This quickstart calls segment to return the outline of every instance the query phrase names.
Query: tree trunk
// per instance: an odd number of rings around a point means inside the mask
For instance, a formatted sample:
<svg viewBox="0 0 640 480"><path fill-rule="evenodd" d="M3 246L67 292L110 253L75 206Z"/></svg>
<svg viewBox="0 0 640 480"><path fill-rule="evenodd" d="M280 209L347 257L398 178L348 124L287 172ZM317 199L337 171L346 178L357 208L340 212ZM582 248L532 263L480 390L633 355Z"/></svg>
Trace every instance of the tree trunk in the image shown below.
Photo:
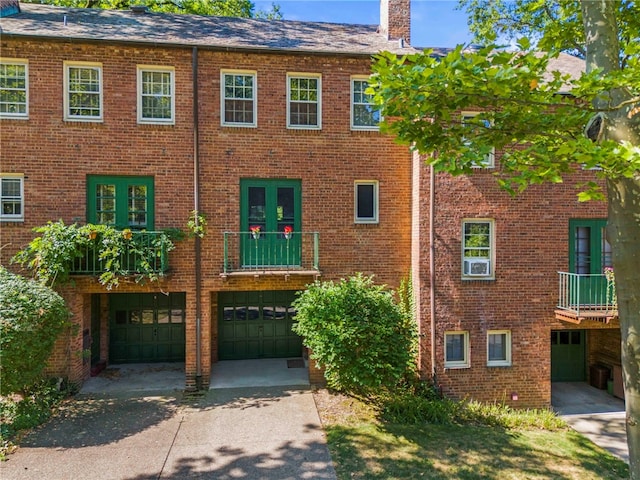
<svg viewBox="0 0 640 480"><path fill-rule="evenodd" d="M636 172L633 178L607 178L608 220L607 235L611 244L621 331L621 356L625 395L627 441L629 449L631 479L640 480L640 263L640 172ZM599 68L605 74L620 69L620 52L616 19L617 2L606 0L582 0L583 23L586 37L586 56L587 72ZM627 141L637 145L638 141L637 125L632 124L632 117L629 113L630 107L607 111L604 119L605 125L603 139L614 140L618 142ZM620 89L611 91L594 101L595 109L606 110L630 98L630 92Z"/></svg>
<svg viewBox="0 0 640 480"><path fill-rule="evenodd" d="M608 220L607 235L612 247L613 260L621 330L622 363L625 395L627 440L629 449L631 479L640 480L640 179L608 180Z"/></svg>

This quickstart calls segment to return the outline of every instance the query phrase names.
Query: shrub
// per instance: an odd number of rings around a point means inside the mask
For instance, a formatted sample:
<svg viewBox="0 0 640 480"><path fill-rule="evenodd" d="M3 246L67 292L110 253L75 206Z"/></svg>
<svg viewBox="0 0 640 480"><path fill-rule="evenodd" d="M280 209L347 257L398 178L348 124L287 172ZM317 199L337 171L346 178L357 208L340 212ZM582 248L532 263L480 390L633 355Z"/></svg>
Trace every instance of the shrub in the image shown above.
<svg viewBox="0 0 640 480"><path fill-rule="evenodd" d="M0 394L25 391L38 380L59 334L69 325L69 312L62 298L51 289L36 282L12 273L0 265L0 378Z"/></svg>
<svg viewBox="0 0 640 480"><path fill-rule="evenodd" d="M415 353L416 328L403 307L394 300L394 292L374 283L372 278L359 274L348 279L344 279L339 282L316 282L300 294L293 304L297 311L294 331L303 337L304 344L310 348L312 357L324 371L329 386L338 390L365 393L379 387L392 388L415 367Z"/></svg>

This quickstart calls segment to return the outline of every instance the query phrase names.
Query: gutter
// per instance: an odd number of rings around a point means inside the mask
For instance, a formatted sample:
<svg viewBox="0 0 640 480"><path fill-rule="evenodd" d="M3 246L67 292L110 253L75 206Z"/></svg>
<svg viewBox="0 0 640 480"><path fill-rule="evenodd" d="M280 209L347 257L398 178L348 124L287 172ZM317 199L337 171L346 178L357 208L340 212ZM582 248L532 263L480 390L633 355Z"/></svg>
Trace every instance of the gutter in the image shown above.
<svg viewBox="0 0 640 480"><path fill-rule="evenodd" d="M435 362L436 358L435 349L435 318L436 314L435 299L435 234L434 230L435 218L435 173L433 165L430 165L430 195L429 218L429 247L430 251L429 260L429 279L430 307L430 328L431 360L431 374L434 385L437 385L436 378L436 371Z"/></svg>
<svg viewBox="0 0 640 480"><path fill-rule="evenodd" d="M198 48L193 46L192 53L193 105L193 145L194 189L193 193L194 197L194 204L196 227L198 220L198 215L200 211L200 185L199 178L200 174L199 153L199 109L198 96L199 92L198 87ZM196 235L194 244L195 252L195 293L196 297L195 302L196 324L196 374L195 381L197 390L202 390L202 354L201 335L202 331L201 320L201 280L202 276L201 257L201 240L200 236Z"/></svg>

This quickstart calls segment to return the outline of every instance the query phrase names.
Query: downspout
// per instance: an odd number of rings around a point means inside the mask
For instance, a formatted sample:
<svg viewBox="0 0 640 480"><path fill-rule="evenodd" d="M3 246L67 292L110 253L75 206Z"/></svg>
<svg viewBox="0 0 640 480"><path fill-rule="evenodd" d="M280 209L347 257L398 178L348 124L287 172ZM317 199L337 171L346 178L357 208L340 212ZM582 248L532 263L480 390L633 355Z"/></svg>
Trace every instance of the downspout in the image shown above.
<svg viewBox="0 0 640 480"><path fill-rule="evenodd" d="M194 169L194 205L196 228L198 225L198 220L200 211L199 152L199 116L198 111L199 107L198 96L198 48L193 46L192 53L193 106L193 149L194 161L193 165ZM195 304L196 322L196 374L195 381L197 390L202 390L202 372L201 333L202 329L201 324L201 278L202 274L201 267L201 240L200 236L196 235L194 244L195 252L195 290L196 300Z"/></svg>
<svg viewBox="0 0 640 480"><path fill-rule="evenodd" d="M430 304L430 328L431 362L431 372L433 384L437 386L435 360L436 360L435 347L435 317L436 313L435 300L435 234L434 230L435 218L435 173L433 165L430 165L430 177L429 222L429 246L430 250L429 261L429 282Z"/></svg>

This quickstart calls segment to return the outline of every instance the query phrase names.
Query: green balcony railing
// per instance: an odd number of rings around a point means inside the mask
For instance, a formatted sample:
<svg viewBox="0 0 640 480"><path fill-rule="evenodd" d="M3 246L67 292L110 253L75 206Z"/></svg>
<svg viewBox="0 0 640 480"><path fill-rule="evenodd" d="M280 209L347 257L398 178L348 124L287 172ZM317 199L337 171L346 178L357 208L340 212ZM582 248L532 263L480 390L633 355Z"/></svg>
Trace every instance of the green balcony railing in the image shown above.
<svg viewBox="0 0 640 480"><path fill-rule="evenodd" d="M606 278L604 274L580 274L563 272L559 272L559 300L557 308L574 314L579 317L593 315L604 315L613 316L617 314L617 301L614 283Z"/></svg>
<svg viewBox="0 0 640 480"><path fill-rule="evenodd" d="M287 234L280 232L260 232L255 234L251 232L224 232L224 259L223 274L238 272L281 271L292 273L319 273L319 232L294 232Z"/></svg>
<svg viewBox="0 0 640 480"><path fill-rule="evenodd" d="M119 272L123 275L134 275L151 272L158 274L164 274L169 270L168 259L168 243L162 241L164 233L153 231L131 231L131 238L124 242L125 247L117 259L119 263ZM106 270L106 259L100 258L99 249L99 237L95 242L91 242L85 246L82 255L75 259L71 271L72 275L100 275Z"/></svg>

